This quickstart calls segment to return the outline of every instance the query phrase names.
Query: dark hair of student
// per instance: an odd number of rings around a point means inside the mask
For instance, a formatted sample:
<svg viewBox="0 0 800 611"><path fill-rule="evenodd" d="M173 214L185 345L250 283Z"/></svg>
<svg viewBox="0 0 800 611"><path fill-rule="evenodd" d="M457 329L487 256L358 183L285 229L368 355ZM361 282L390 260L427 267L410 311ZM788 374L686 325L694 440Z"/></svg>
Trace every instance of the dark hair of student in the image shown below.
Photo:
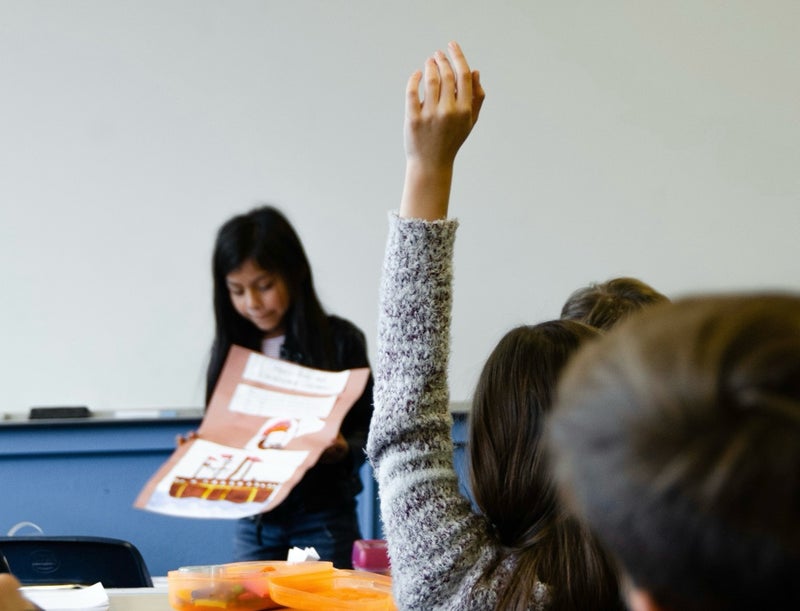
<svg viewBox="0 0 800 611"><path fill-rule="evenodd" d="M546 435L554 450L557 477L564 492L617 557L635 585L649 593L662 608L691 611L701 610L800 609L800 393L800 296L754 295L696 298L654 307L633 317L580 353L567 369L558 390L559 399Z"/></svg>
<svg viewBox="0 0 800 611"><path fill-rule="evenodd" d="M235 344L260 352L263 333L256 326L237 313L233 306L226 282L226 276L250 259L269 273L278 274L286 284L289 295L290 305L285 317L286 341L293 352L304 355L305 359L323 369L330 366L332 356L327 317L315 292L311 269L302 244L293 227L282 213L272 206L262 206L229 219L218 231L212 257L215 333L207 374L206 399L208 404L230 347Z"/></svg>
<svg viewBox="0 0 800 611"><path fill-rule="evenodd" d="M551 397L558 376L567 361L582 343L597 336L597 330L575 321L552 321L537 325L514 328L500 341L486 362L475 392L470 422L469 460L472 494L478 508L492 527L494 535L510 555L516 556L515 569L495 608L503 611L529 608L537 581L547 585L551 602L548 609L622 609L615 572L602 549L580 523L565 513L557 496L548 458L541 442L545 417L551 406Z"/></svg>
<svg viewBox="0 0 800 611"><path fill-rule="evenodd" d="M637 279L628 277L622 277L609 280L603 283L593 284L579 289L572 293L562 308L561 318L579 321L599 329L607 330L628 315L650 305L669 301L667 297L657 291L647 284Z"/></svg>

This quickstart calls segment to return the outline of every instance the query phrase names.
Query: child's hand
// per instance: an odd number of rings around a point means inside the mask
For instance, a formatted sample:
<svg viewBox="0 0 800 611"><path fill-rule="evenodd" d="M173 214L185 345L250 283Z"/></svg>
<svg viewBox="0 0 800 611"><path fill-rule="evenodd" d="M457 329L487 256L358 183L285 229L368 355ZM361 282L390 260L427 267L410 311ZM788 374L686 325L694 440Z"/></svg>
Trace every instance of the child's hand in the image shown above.
<svg viewBox="0 0 800 611"><path fill-rule="evenodd" d="M178 434L175 439L176 443L176 446L181 446L188 442L200 438L196 431L192 430L183 435Z"/></svg>
<svg viewBox="0 0 800 611"><path fill-rule="evenodd" d="M319 462L324 464L327 463L334 463L339 462L347 456L349 449L349 445L347 441L339 431L336 439L334 441L329 447L324 450L320 457Z"/></svg>
<svg viewBox="0 0 800 611"><path fill-rule="evenodd" d="M423 99L419 100L419 86L424 74L419 70L409 78L406 94L405 146L408 162L418 162L432 166L452 166L457 152L466 139L477 120L485 95L481 85L478 71L471 71L460 47L455 41L448 44L452 64L440 50L425 62Z"/></svg>
<svg viewBox="0 0 800 611"><path fill-rule="evenodd" d="M0 577L0 609L7 611L28 611L32 609L38 609L38 607L24 598L19 590L20 584L16 578L9 574L2 574Z"/></svg>
<svg viewBox="0 0 800 611"><path fill-rule="evenodd" d="M485 95L478 72L471 70L458 44L452 41L448 46L451 61L440 50L426 61L424 73L417 71L409 79L406 92L406 114L404 131L407 163L404 188L399 215L403 217L432 220L444 218L447 214L454 161L458 151L476 123ZM424 75L423 99L419 99L419 87Z"/></svg>

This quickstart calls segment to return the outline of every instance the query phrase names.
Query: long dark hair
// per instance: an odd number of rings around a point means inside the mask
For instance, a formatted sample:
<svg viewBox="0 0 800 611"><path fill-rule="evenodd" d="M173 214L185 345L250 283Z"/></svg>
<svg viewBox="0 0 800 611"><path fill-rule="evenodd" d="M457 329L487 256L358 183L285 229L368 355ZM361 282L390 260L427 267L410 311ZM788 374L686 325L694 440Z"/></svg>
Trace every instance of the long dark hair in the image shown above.
<svg viewBox="0 0 800 611"><path fill-rule="evenodd" d="M250 259L264 270L279 275L287 286L290 305L285 317L286 341L294 356L301 355L305 361L321 368L329 367L332 359L327 317L315 292L310 266L302 244L293 227L282 213L272 206L262 206L232 218L222 225L217 234L212 260L212 265L215 323L215 334L207 372L206 403L209 401L230 347L234 344L260 351L264 333L234 310L226 282L226 276Z"/></svg>
<svg viewBox="0 0 800 611"><path fill-rule="evenodd" d="M472 491L475 503L490 524L497 542L516 558L512 575L498 598L497 610L529 609L537 582L547 585L551 609L622 609L615 572L603 551L581 523L566 513L557 495L547 453L541 439L557 379L567 361L582 343L598 335L598 331L580 322L562 320L515 328L500 341L485 364L474 395L470 426L469 461Z"/></svg>

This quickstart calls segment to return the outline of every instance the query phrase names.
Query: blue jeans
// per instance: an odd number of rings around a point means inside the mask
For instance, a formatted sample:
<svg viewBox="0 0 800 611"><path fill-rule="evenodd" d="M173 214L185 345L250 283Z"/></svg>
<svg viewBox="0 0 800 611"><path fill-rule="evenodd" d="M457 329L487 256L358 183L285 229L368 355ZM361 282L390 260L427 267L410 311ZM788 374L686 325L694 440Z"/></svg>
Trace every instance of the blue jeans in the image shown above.
<svg viewBox="0 0 800 611"><path fill-rule="evenodd" d="M234 557L236 561L268 560L285 560L291 547L314 547L322 560L333 562L335 568L352 568L352 549L354 541L361 538L356 511L356 505L354 501L332 508L310 512L306 511L302 504L286 503L269 512L238 520L236 527L234 546Z"/></svg>

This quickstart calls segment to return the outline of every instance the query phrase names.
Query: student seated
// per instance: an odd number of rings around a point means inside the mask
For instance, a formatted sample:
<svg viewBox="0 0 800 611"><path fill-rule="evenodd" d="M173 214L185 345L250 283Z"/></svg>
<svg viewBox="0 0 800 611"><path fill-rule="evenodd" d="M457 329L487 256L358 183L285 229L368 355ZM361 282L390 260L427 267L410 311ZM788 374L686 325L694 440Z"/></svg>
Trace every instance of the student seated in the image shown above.
<svg viewBox="0 0 800 611"><path fill-rule="evenodd" d="M503 610L530 609L621 609L616 576L605 554L585 528L564 511L556 495L548 461L540 444L545 414L550 408L550 394L561 368L580 344L597 336L597 330L574 321L554 321L510 331L495 348L484 367L475 393L471 421L469 458L472 490L479 512L461 495L454 466L447 378L452 290L452 259L457 222L447 217L454 156L475 124L484 96L477 71L472 73L458 45L449 45L452 65L441 51L425 63L423 101L417 91L423 76L419 71L409 79L406 103L406 179L399 214L391 216L381 289L374 411L367 448L379 485L381 514L389 549L395 599L401 609Z"/></svg>
<svg viewBox="0 0 800 611"><path fill-rule="evenodd" d="M650 305L670 301L667 297L639 279L627 277L618 277L599 284L591 284L573 292L562 307L561 319L576 320L606 331L630 314Z"/></svg>
<svg viewBox="0 0 800 611"><path fill-rule="evenodd" d="M557 390L558 401L546 431L562 492L620 562L630 581L629 605L634 611L800 610L800 312L800 296L778 295L699 297L656 306L634 316L585 349L569 364Z"/></svg>

